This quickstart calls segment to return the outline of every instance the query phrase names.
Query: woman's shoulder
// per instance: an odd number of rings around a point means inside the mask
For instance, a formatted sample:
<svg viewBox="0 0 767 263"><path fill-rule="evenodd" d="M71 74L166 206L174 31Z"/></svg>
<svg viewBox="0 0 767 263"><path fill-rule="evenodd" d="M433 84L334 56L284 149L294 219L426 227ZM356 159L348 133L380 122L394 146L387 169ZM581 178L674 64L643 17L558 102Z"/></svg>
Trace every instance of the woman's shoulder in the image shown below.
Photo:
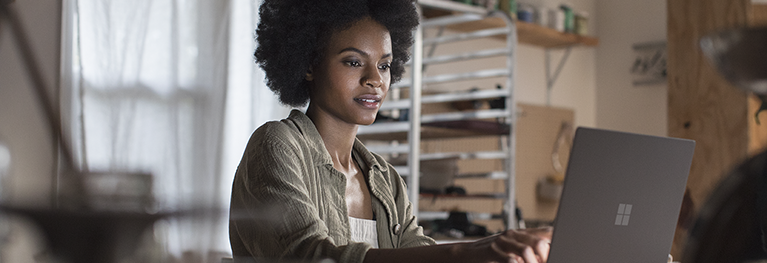
<svg viewBox="0 0 767 263"><path fill-rule="evenodd" d="M284 120L278 121L271 121L264 124L254 131L249 139L245 150L246 154L256 156L261 156L265 154L270 155L282 155L290 152L294 153L302 152L302 148L305 148L307 144L306 139L293 124Z"/></svg>
<svg viewBox="0 0 767 263"><path fill-rule="evenodd" d="M266 123L261 126L252 134L247 146L246 151L256 152L261 153L280 152L284 153L293 152L293 154L319 156L317 157L326 158L323 154L324 146L322 143L322 139L312 121L305 115L302 112L294 110L288 118L277 121L271 121Z"/></svg>
<svg viewBox="0 0 767 263"><path fill-rule="evenodd" d="M264 124L254 131L250 139L251 143L257 142L260 143L268 142L275 143L282 143L291 142L302 139L302 136L295 125L286 119L278 121L270 121Z"/></svg>
<svg viewBox="0 0 767 263"><path fill-rule="evenodd" d="M255 142L266 142L282 144L283 143L295 143L303 141L316 139L313 133L319 134L316 132L312 133L306 131L313 129L315 129L312 122L304 114L299 111L293 110L289 117L281 120L267 122L254 131L250 139L251 143Z"/></svg>

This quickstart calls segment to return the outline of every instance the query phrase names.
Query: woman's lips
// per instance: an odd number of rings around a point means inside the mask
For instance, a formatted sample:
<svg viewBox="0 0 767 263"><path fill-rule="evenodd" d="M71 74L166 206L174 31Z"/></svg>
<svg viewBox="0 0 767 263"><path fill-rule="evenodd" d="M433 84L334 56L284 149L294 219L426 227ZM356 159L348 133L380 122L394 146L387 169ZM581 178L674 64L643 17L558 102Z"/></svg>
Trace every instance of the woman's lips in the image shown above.
<svg viewBox="0 0 767 263"><path fill-rule="evenodd" d="M361 104L363 107L371 109L377 109L380 105L381 100L380 96L372 95L364 95L353 99L358 103Z"/></svg>

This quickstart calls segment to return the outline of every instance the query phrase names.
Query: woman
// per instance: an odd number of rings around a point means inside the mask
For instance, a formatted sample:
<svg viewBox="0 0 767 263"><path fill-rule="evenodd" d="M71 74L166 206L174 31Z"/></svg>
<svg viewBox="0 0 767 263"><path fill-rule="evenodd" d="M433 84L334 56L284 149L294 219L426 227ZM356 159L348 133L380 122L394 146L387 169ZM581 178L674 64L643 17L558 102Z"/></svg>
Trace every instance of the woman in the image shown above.
<svg viewBox="0 0 767 263"><path fill-rule="evenodd" d="M356 137L357 126L372 124L391 83L400 79L409 56L407 50L413 41L411 31L419 23L413 2L405 0L267 0L261 5L257 39L256 60L266 72L268 86L278 95L282 103L293 106L309 104L305 114L294 110L287 119L265 124L254 132L238 167L233 186L230 221L230 239L235 259L297 260L312 261L327 258L340 262L506 262L514 260L521 262L544 262L548 253L548 239L532 233L509 231L471 243L436 246L431 238L424 236L412 212L403 180L383 158L368 151Z"/></svg>

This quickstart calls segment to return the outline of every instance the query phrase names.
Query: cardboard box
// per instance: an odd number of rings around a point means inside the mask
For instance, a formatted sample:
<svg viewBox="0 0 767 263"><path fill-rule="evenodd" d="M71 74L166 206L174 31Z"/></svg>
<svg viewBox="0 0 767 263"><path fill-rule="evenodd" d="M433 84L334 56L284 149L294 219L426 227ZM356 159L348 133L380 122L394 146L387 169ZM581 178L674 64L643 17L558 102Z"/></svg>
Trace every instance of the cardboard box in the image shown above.
<svg viewBox="0 0 767 263"><path fill-rule="evenodd" d="M458 168L458 175L464 175L485 174L498 171L505 171L504 163L504 159L466 159L462 160L457 160L456 164Z"/></svg>
<svg viewBox="0 0 767 263"><path fill-rule="evenodd" d="M483 226L487 229L488 232L493 233L497 233L506 230L505 224L504 223L502 219L477 219L472 221L472 223Z"/></svg>
<svg viewBox="0 0 767 263"><path fill-rule="evenodd" d="M422 153L453 152L465 152L488 151L499 151L501 148L500 136L494 135L490 135L488 136L482 136L458 138L440 139L423 140L421 144L421 149Z"/></svg>
<svg viewBox="0 0 767 263"><path fill-rule="evenodd" d="M491 135L487 136L468 137L460 138L422 140L421 149L423 153L456 152L471 152L494 151L499 151L502 149L501 144L501 137L496 135ZM492 172L505 170L503 159L463 159L456 161L457 168L457 174L463 175L472 174L484 174Z"/></svg>
<svg viewBox="0 0 767 263"><path fill-rule="evenodd" d="M456 163L457 159L440 159L438 160L421 161L420 166L421 175L420 178L420 187L422 191L424 189L429 190L443 192L446 188L452 185L458 170Z"/></svg>
<svg viewBox="0 0 767 263"><path fill-rule="evenodd" d="M505 179L472 178L455 178L454 181L454 185L465 189L467 195L477 195L500 194L505 194L506 192L507 184Z"/></svg>
<svg viewBox="0 0 767 263"><path fill-rule="evenodd" d="M501 214L503 210L503 199L487 197L461 196L439 196L435 197L430 195L421 195L419 199L419 209L422 211L456 211L465 212L484 213Z"/></svg>

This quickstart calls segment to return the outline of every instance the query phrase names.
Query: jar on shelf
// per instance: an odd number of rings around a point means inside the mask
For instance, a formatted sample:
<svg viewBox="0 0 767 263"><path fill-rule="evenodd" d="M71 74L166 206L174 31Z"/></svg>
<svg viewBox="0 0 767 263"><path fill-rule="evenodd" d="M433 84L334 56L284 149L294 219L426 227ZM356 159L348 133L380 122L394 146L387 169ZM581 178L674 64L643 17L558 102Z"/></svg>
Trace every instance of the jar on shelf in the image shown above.
<svg viewBox="0 0 767 263"><path fill-rule="evenodd" d="M564 20L563 24L564 30L562 31L569 33L573 33L574 31L574 12L572 8L568 5L566 4L562 4L561 6L560 4L560 8L564 13Z"/></svg>
<svg viewBox="0 0 767 263"><path fill-rule="evenodd" d="M543 5L539 5L536 9L535 22L539 25L545 27L549 27L549 8Z"/></svg>
<svg viewBox="0 0 767 263"><path fill-rule="evenodd" d="M551 8L549 9L548 10L548 27L558 31L563 32L565 31L565 14L564 10L557 8Z"/></svg>
<svg viewBox="0 0 767 263"><path fill-rule="evenodd" d="M519 8L517 12L517 20L530 23L534 23L535 8L532 6L533 5L520 3Z"/></svg>
<svg viewBox="0 0 767 263"><path fill-rule="evenodd" d="M575 16L575 21L574 30L576 34L581 35L587 35L588 33L588 13L584 12L578 12Z"/></svg>
<svg viewBox="0 0 767 263"><path fill-rule="evenodd" d="M500 10L501 10L509 15L512 19L516 19L517 15L517 1L515 0L500 0L499 5Z"/></svg>

